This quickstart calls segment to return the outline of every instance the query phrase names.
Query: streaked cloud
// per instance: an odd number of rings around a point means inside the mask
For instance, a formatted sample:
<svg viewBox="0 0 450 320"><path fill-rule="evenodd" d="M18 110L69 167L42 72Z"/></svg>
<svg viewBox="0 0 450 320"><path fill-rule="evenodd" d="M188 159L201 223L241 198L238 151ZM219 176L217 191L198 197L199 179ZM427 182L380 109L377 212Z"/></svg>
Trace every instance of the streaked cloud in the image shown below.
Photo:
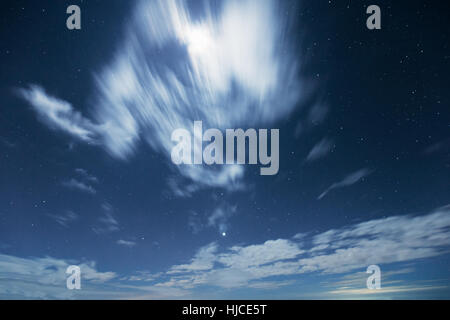
<svg viewBox="0 0 450 320"><path fill-rule="evenodd" d="M63 214L59 215L55 215L49 214L48 216L55 220L57 223L66 228L67 228L74 222L79 219L79 215L74 212L69 210Z"/></svg>
<svg viewBox="0 0 450 320"><path fill-rule="evenodd" d="M323 98L318 98L318 101L314 102L312 106L306 113L298 122L294 130L294 137L298 139L301 135L306 133L319 125L324 121L326 117L329 112L329 108L327 104L321 99Z"/></svg>
<svg viewBox="0 0 450 320"><path fill-rule="evenodd" d="M96 194L97 190L90 184L94 183L98 183L98 179L94 176L90 174L85 170L80 168L74 169L77 176L68 180L62 182L63 186L68 188L78 190L87 193L92 194Z"/></svg>
<svg viewBox="0 0 450 320"><path fill-rule="evenodd" d="M360 170L359 170L348 175L341 180L341 181L334 183L329 187L321 194L319 195L317 199L319 200L326 196L329 192L335 189L346 187L350 186L358 182L372 173L372 170L365 168Z"/></svg>
<svg viewBox="0 0 450 320"><path fill-rule="evenodd" d="M86 181L93 183L98 183L98 178L95 176L89 173L88 172L87 170L80 168L76 168L75 171L80 177Z"/></svg>
<svg viewBox="0 0 450 320"><path fill-rule="evenodd" d="M189 214L188 222L188 226L191 230L193 234L197 234L198 233L203 229L204 225L202 222L202 219L198 212L192 211Z"/></svg>
<svg viewBox="0 0 450 320"><path fill-rule="evenodd" d="M97 130L95 126L91 121L75 110L71 104L66 101L58 99L47 94L42 87L35 85L30 85L30 87L26 89L19 89L19 94L30 103L34 110L38 115L39 119L52 129L62 131L76 138L86 142L92 143L96 141Z"/></svg>
<svg viewBox="0 0 450 320"><path fill-rule="evenodd" d="M102 214L99 219L98 218L99 224L91 229L98 234L103 234L108 233L115 232L120 230L119 223L114 216L113 212L113 208L110 204L106 203L105 202L102 206Z"/></svg>
<svg viewBox="0 0 450 320"><path fill-rule="evenodd" d="M164 154L170 164L170 152L173 145L171 134L174 129L183 128L192 131L193 120L202 120L205 126L222 129L229 128L266 126L286 117L293 111L304 92L301 86L296 51L288 37L289 19L286 15L286 11L278 1L232 0L222 2L220 6L204 5L204 16L194 18L185 0L166 1L140 1L129 22L124 37L120 42L114 59L95 74L95 85L92 109L92 119L81 114L68 102L52 96L36 85L20 90L21 95L30 103L43 122L53 129L61 131L88 143L101 145L113 156L125 160L135 153L138 141L145 141L155 150ZM174 166L181 175L199 187L225 187L233 190L242 188L240 181L244 176L244 168L240 166L214 166Z"/></svg>
<svg viewBox="0 0 450 320"><path fill-rule="evenodd" d="M72 189L81 191L87 193L92 194L96 194L96 189L92 187L92 186L85 183L76 179L77 178L72 178L69 180L63 181L62 184L65 187Z"/></svg>
<svg viewBox="0 0 450 320"><path fill-rule="evenodd" d="M313 147L305 160L309 162L317 160L324 157L332 150L333 146L333 142L331 139L325 138L324 138Z"/></svg>
<svg viewBox="0 0 450 320"><path fill-rule="evenodd" d="M443 281L438 279L427 281L416 280L414 281L405 281L402 275L410 275L418 271L413 268L409 267L390 271L381 272L381 289L377 290L368 289L366 283L368 275L365 271L347 274L336 279L323 283L323 287L326 289L322 294L324 297L332 299L388 299L409 296L413 296L419 292L433 291L446 290L450 289L448 286L448 281ZM436 284L438 282L441 284Z"/></svg>
<svg viewBox="0 0 450 320"><path fill-rule="evenodd" d="M121 239L115 242L118 243L116 244L123 246L131 248L135 246L136 246L137 243L134 241L130 241Z"/></svg>

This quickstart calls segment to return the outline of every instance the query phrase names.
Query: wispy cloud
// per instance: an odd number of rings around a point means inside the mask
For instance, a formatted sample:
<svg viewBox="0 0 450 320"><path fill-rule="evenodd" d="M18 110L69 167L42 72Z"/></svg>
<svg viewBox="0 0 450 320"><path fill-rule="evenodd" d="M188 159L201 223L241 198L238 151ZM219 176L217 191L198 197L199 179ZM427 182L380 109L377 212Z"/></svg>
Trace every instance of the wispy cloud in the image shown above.
<svg viewBox="0 0 450 320"><path fill-rule="evenodd" d="M63 181L62 184L63 186L68 188L77 190L91 194L96 194L96 189L89 185L85 183L74 178L69 179L71 180Z"/></svg>
<svg viewBox="0 0 450 320"><path fill-rule="evenodd" d="M306 159L307 163L324 157L332 150L333 146L333 141L327 138L324 138L313 147L309 153Z"/></svg>
<svg viewBox="0 0 450 320"><path fill-rule="evenodd" d="M444 286L422 285L418 286L410 285L403 285L401 286L390 286L381 290L383 291L372 290L365 288L352 289L348 288L343 288L330 291L327 293L341 296L345 296L350 299L355 298L355 296L359 296L359 297L367 295L383 295L395 293L419 292L422 291L433 291L445 289L449 288L448 286Z"/></svg>
<svg viewBox="0 0 450 320"><path fill-rule="evenodd" d="M228 221L231 216L236 213L237 207L238 206L233 206L226 204L222 204L214 210L210 216L208 218L208 226L212 227L216 227L221 234L226 233L228 229Z"/></svg>
<svg viewBox="0 0 450 320"><path fill-rule="evenodd" d="M79 219L79 215L74 212L69 210L63 214L59 215L51 215L50 213L49 217L50 217L56 221L57 223L66 228L68 228L70 225L72 223Z"/></svg>
<svg viewBox="0 0 450 320"><path fill-rule="evenodd" d="M6 147L9 148L14 148L18 145L17 144L11 141L10 140L3 137L0 137L0 143Z"/></svg>
<svg viewBox="0 0 450 320"><path fill-rule="evenodd" d="M98 183L98 178L93 175L89 174L85 169L78 168L74 170L77 176L78 177L72 178L70 179L62 182L62 185L68 188L77 190L91 194L96 194L97 190L90 184L94 183Z"/></svg>
<svg viewBox="0 0 450 320"><path fill-rule="evenodd" d="M95 233L100 234L115 232L120 230L119 226L119 222L116 219L113 214L113 208L110 204L106 203L105 202L102 206L102 214L99 219L98 219L100 223L99 225L92 228L92 229Z"/></svg>
<svg viewBox="0 0 450 320"><path fill-rule="evenodd" d="M168 274L184 273L188 272L207 271L213 268L216 257L215 255L218 247L216 243L212 243L208 245L201 248L196 254L192 260L189 264L176 265L172 267L168 272Z"/></svg>
<svg viewBox="0 0 450 320"><path fill-rule="evenodd" d="M329 111L329 108L323 100L320 97L319 100L314 103L307 113L306 116L300 119L297 124L294 131L294 137L299 138L303 134L309 131L315 127L321 124L325 119Z"/></svg>
<svg viewBox="0 0 450 320"><path fill-rule="evenodd" d="M0 254L0 298L17 299L29 298L37 299L68 299L76 297L75 291L67 290L66 285L67 274L65 273L68 266L76 264L80 267L82 275L82 284L88 293L92 286L99 285L112 279L118 276L113 272L101 272L97 270L95 262L85 262L79 263L75 261L69 261L49 257L43 258L21 258L9 255Z"/></svg>
<svg viewBox="0 0 450 320"><path fill-rule="evenodd" d="M204 225L202 222L201 216L200 216L198 212L192 211L189 213L188 226L191 229L192 233L196 234L200 232L203 229Z"/></svg>
<svg viewBox="0 0 450 320"><path fill-rule="evenodd" d="M135 246L136 246L137 243L134 241L130 241L121 239L116 242L119 245L131 248Z"/></svg>
<svg viewBox="0 0 450 320"><path fill-rule="evenodd" d="M447 151L450 150L450 138L449 138L442 140L431 145L426 148L425 147L424 153L428 155L436 153L443 151Z"/></svg>
<svg viewBox="0 0 450 320"><path fill-rule="evenodd" d="M75 111L70 103L48 95L42 88L35 86L20 91L22 96L30 103L43 121L52 128L65 132L85 142L101 145L113 156L124 160L136 152L137 142L144 141L167 157L169 163L172 146L171 134L174 129L183 128L192 131L193 120L202 120L205 127L224 128L251 127L269 124L284 118L292 112L304 92L301 87L296 50L288 37L289 19L279 1L232 0L226 1L220 6L205 5L203 17L193 17L186 2L182 0L165 1L140 1L129 23L114 60L95 75L95 91L92 120ZM176 166L180 174L199 186L236 188L242 185L238 183L244 176L244 168L240 166Z"/></svg>
<svg viewBox="0 0 450 320"><path fill-rule="evenodd" d="M319 195L317 199L319 200L326 196L329 192L335 189L336 189L353 185L372 173L372 170L365 168L360 170L359 170L348 175L340 181L332 184L331 186L326 189L323 193Z"/></svg>
<svg viewBox="0 0 450 320"><path fill-rule="evenodd" d="M88 181L92 183L98 183L98 178L95 176L89 173L88 172L87 170L80 168L78 168L74 170L80 177L86 181Z"/></svg>
<svg viewBox="0 0 450 320"><path fill-rule="evenodd" d="M381 289L377 290L368 289L366 283L368 275L365 271L360 272L356 272L342 276L336 280L330 280L322 284L325 291L321 293L324 297L334 299L363 299L380 298L384 299L395 298L401 296L412 296L416 295L420 292L427 291L437 291L445 289L449 290L448 282L437 279L425 281L420 280L406 281L400 276L413 274L418 271L413 268L409 267L390 271L382 272L381 277Z"/></svg>
<svg viewBox="0 0 450 320"><path fill-rule="evenodd" d="M80 113L74 110L73 106L67 102L48 95L41 86L32 85L27 89L19 89L19 94L30 103L38 115L40 120L53 129L63 131L83 141L92 143L96 141L97 130L95 125L90 120L86 118Z"/></svg>

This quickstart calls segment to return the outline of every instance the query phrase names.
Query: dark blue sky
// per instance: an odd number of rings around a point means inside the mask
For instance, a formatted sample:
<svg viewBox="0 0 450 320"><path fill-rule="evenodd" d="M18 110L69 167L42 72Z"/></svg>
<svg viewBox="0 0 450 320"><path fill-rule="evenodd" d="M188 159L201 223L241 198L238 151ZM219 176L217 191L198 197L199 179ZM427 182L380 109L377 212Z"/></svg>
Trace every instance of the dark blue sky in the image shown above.
<svg viewBox="0 0 450 320"><path fill-rule="evenodd" d="M450 192L450 115L448 86L450 82L449 11L446 1L378 1L382 15L382 30L366 29L368 1L213 1L209 8L203 1L174 2L174 7L152 1L84 1L3 1L1 5L0 50L0 298L191 298L449 298ZM221 167L178 167L170 161L170 132L179 124L191 123L201 119L207 128L280 128L280 169L276 176L260 176L259 166ZM65 289L65 269L70 264L81 265L83 289L76 292ZM366 268L373 263L382 269L382 290L375 294L366 288ZM66 29L66 7L77 3L81 9L82 30Z"/></svg>

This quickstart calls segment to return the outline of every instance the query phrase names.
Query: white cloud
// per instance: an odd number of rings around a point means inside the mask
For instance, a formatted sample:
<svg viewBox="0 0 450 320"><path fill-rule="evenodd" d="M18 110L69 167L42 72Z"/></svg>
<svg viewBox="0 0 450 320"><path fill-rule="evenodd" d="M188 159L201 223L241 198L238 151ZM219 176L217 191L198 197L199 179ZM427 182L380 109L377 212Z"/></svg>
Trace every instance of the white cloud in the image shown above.
<svg viewBox="0 0 450 320"><path fill-rule="evenodd" d="M52 129L63 131L83 141L93 143L96 138L96 126L89 120L80 113L74 110L73 106L67 102L48 95L42 88L36 85L31 85L29 89L23 89L19 90L20 95L29 102L37 113L40 119Z"/></svg>
<svg viewBox="0 0 450 320"><path fill-rule="evenodd" d="M328 245L326 250L314 256L299 260L304 271L313 271L318 270L329 273L343 272L373 264L378 264L398 262L430 257L439 255L443 253L442 249L450 245L450 205L424 216L397 216L365 222L349 227L325 232L314 237L311 242L316 245Z"/></svg>
<svg viewBox="0 0 450 320"><path fill-rule="evenodd" d="M43 258L20 258L8 255L0 254L0 297L10 298L52 299L69 299L75 297L75 292L66 289L66 281L67 277L66 270L69 265L79 265L82 275L83 285L88 287L106 282L116 277L115 272L100 272L96 270L96 266L94 262L88 262L78 263L49 257Z"/></svg>
<svg viewBox="0 0 450 320"><path fill-rule="evenodd" d="M204 227L200 217L198 213L194 211L191 211L189 214L188 226L191 230L193 234L196 234L200 232L203 228Z"/></svg>
<svg viewBox="0 0 450 320"><path fill-rule="evenodd" d="M204 247L199 250L192 260L190 264L177 265L172 267L168 272L169 274L190 272L195 271L203 271L212 269L215 258L215 253L217 250L217 243L212 243Z"/></svg>
<svg viewBox="0 0 450 320"><path fill-rule="evenodd" d="M56 221L57 223L66 228L70 226L69 225L79 219L79 215L75 213L72 211L68 211L63 214L59 215L47 215Z"/></svg>
<svg viewBox="0 0 450 320"><path fill-rule="evenodd" d="M233 206L225 204L216 208L208 218L208 226L218 228L219 233L226 233L228 230L228 221L231 216L236 213L237 207L238 206Z"/></svg>
<svg viewBox="0 0 450 320"><path fill-rule="evenodd" d="M98 234L103 234L108 233L115 232L120 230L119 226L119 222L116 219L113 214L113 209L111 205L105 202L102 206L102 210L103 212L99 219L100 225L92 228L93 231Z"/></svg>
<svg viewBox="0 0 450 320"><path fill-rule="evenodd" d="M271 240L259 245L251 245L244 247L238 246L231 247L229 253L224 253L219 256L217 260L226 267L235 268L246 268L254 266L258 266L284 260L292 259L305 252L299 248L298 244L294 243L289 240L281 239L277 240Z"/></svg>
<svg viewBox="0 0 450 320"><path fill-rule="evenodd" d="M362 179L371 174L372 170L365 168L361 169L348 175L340 181L332 184L331 186L326 189L323 193L319 195L317 199L319 200L321 199L331 191L335 189L350 186L358 182Z"/></svg>
<svg viewBox="0 0 450 320"><path fill-rule="evenodd" d="M397 216L369 221L338 229L333 229L308 238L304 235L296 242L286 239L270 240L258 245L236 246L220 252L217 243L212 243L200 249L189 264L177 265L170 268L166 275L176 275L165 281L157 284L161 286L188 288L206 284L227 287L249 286L274 276L284 277L313 272L325 274L338 274L366 268L370 265L375 264L384 266L392 263L407 262L423 258L433 257L447 253L450 245L450 205L438 209L429 214L421 216ZM309 249L305 246L310 243Z"/></svg>
<svg viewBox="0 0 450 320"><path fill-rule="evenodd" d="M308 120L309 120L311 124L316 125L320 123L324 120L327 115L329 111L329 109L323 101L320 101L313 105L313 106L310 110L309 114L308 115Z"/></svg>
<svg viewBox="0 0 450 320"><path fill-rule="evenodd" d="M98 183L98 178L93 175L88 173L87 170L80 168L76 168L75 171L80 177L86 181L93 183Z"/></svg>
<svg viewBox="0 0 450 320"><path fill-rule="evenodd" d="M71 179L66 181L62 181L62 185L68 188L78 190L87 193L92 194L96 194L96 189L89 185L85 183L74 178Z"/></svg>
<svg viewBox="0 0 450 320"><path fill-rule="evenodd" d="M307 157L306 161L313 161L321 158L324 157L332 150L333 144L332 140L325 138L324 138L313 147L309 153Z"/></svg>
<svg viewBox="0 0 450 320"><path fill-rule="evenodd" d="M136 246L137 243L133 241L130 241L121 239L116 242L119 245L131 248L135 246Z"/></svg>
<svg viewBox="0 0 450 320"><path fill-rule="evenodd" d="M192 131L193 120L202 120L205 126L223 129L267 125L284 118L292 112L303 93L298 76L297 53L287 37L289 21L279 1L230 0L214 10L206 5L204 17L194 19L185 1L181 0L165 1L140 1L129 23L114 60L95 75L95 94L91 120L76 112L68 102L52 97L36 86L21 91L23 96L32 106L46 124L89 143L101 144L111 155L125 160L135 152L138 141L145 141L157 151L163 152L169 164L172 145L171 134L174 129L185 128ZM176 166L180 174L200 186L225 187L233 190L243 188L240 182L244 175L244 168L240 166Z"/></svg>

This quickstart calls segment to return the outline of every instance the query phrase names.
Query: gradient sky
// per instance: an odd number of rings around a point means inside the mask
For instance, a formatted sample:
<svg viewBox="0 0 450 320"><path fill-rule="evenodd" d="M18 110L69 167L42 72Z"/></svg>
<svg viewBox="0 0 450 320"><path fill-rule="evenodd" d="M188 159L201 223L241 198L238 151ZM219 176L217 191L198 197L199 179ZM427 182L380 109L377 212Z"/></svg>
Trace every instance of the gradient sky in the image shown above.
<svg viewBox="0 0 450 320"><path fill-rule="evenodd" d="M167 299L200 298L213 299L399 299L450 298L450 92L449 7L446 1L189 1L130 1L120 0L28 1L2 1L0 24L0 298L92 299L150 298ZM260 176L259 165L232 166L174 165L170 160L171 132L178 127L192 130L193 120L202 120L204 128L276 128L280 130L280 169L276 176ZM373 3L381 6L382 30L366 29L366 8ZM81 266L82 290L66 290L66 269L70 265ZM66 29L66 8L73 3L81 6L81 30ZM381 268L382 290L366 289L367 266L375 264Z"/></svg>

